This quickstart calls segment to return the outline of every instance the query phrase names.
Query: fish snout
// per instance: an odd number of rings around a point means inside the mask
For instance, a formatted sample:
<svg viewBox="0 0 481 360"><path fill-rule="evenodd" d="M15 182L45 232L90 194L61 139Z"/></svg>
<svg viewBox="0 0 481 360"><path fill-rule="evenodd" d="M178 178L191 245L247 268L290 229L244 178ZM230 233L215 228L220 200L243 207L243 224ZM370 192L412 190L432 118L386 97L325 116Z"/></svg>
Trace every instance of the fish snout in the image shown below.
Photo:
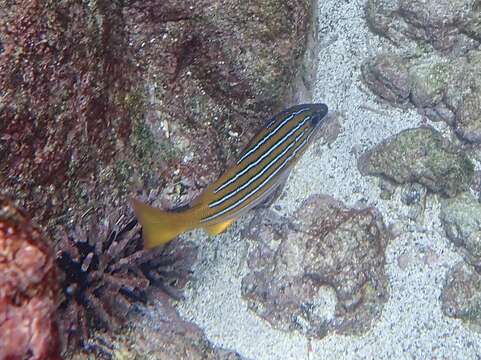
<svg viewBox="0 0 481 360"><path fill-rule="evenodd" d="M311 116L311 123L313 127L317 127L320 123L322 119L326 116L328 112L328 108L326 104L320 103L316 104L313 104L313 112Z"/></svg>

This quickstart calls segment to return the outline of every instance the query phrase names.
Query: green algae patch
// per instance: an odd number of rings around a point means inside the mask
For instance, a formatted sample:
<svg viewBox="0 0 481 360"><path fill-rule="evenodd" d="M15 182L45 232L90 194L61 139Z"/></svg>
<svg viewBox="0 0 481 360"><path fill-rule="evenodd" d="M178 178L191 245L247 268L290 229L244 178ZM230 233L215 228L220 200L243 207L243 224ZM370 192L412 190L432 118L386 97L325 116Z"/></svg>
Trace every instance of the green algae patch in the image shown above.
<svg viewBox="0 0 481 360"><path fill-rule="evenodd" d="M448 197L452 197L469 188L474 176L474 166L467 156L453 144L442 137L440 133L428 126L406 130L388 139L361 156L358 163L359 169L363 175L370 175L381 176L400 184L414 182L424 185L431 191Z"/></svg>
<svg viewBox="0 0 481 360"><path fill-rule="evenodd" d="M431 61L426 63L422 63L412 67L409 72L410 83L412 87L412 100L416 106L420 106L424 107L431 106L441 101L443 95L453 75L452 65L449 63L438 62L432 63Z"/></svg>

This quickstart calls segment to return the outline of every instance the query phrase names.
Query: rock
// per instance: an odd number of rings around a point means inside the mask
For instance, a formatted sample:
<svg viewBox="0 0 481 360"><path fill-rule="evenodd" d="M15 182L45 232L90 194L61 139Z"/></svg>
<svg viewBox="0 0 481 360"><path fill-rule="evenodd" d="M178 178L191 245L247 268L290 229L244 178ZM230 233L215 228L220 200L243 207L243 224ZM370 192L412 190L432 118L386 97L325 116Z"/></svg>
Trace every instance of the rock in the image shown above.
<svg viewBox="0 0 481 360"><path fill-rule="evenodd" d="M96 337L100 341L91 343L91 348L96 352L97 356L103 355L108 358L145 360L152 359L165 360L178 359L201 360L241 360L246 359L235 352L215 347L208 341L203 331L195 324L182 320L164 293L158 293L155 311L145 308L140 308L139 313L131 323L131 327L122 333L116 336L109 334L98 333ZM78 353L73 356L73 360L91 359L84 353Z"/></svg>
<svg viewBox="0 0 481 360"><path fill-rule="evenodd" d="M400 105L408 103L411 88L408 70L405 64L405 60L398 56L388 54L380 55L366 61L361 68L362 72L362 78L364 82L372 92L381 98L391 103Z"/></svg>
<svg viewBox="0 0 481 360"><path fill-rule="evenodd" d="M331 332L346 334L359 334L368 330L373 322L380 314L388 296L386 279L384 267L385 251L389 236L381 219L374 209L370 208L362 210L346 209L341 203L327 196L317 195L306 200L291 218L281 224L271 222L264 216L254 220L247 235L255 242L249 256L248 264L250 271L242 280L242 296L247 302L249 308L276 328L288 331L296 330L309 336L321 338Z"/></svg>
<svg viewBox="0 0 481 360"><path fill-rule="evenodd" d="M413 40L427 44L438 50L456 52L465 52L470 49L476 48L481 40L481 29L479 25L481 20L481 5L478 0L368 0L366 8L366 19L371 28L380 35L386 37L395 43L399 43L407 39Z"/></svg>
<svg viewBox="0 0 481 360"><path fill-rule="evenodd" d="M441 207L440 218L444 229L449 240L453 242L456 246L460 248L467 261L476 268L481 269L481 205L475 197L468 192L466 192L452 199L443 199Z"/></svg>
<svg viewBox="0 0 481 360"><path fill-rule="evenodd" d="M481 275L472 267L464 263L458 265L447 274L446 280L441 294L442 310L445 315L450 317L457 318L462 320L479 332L481 331Z"/></svg>
<svg viewBox="0 0 481 360"><path fill-rule="evenodd" d="M58 295L57 274L52 251L38 230L33 227L25 216L16 209L5 198L0 198L0 335L0 359L61 359L58 355L58 333L55 314L57 305L56 300Z"/></svg>
<svg viewBox="0 0 481 360"><path fill-rule="evenodd" d="M33 2L26 0L0 1L0 36L3 50L0 60L0 92L2 96L2 112L0 152L0 188L13 197L28 211L35 214L37 222L53 236L56 225L83 220L87 223L107 204L107 213L120 206L128 206L128 197L143 189L166 189L168 184L176 184L174 192L163 191L164 202L171 207L190 200L223 171L264 122L276 111L300 100L307 100L316 62L307 47L313 47L316 25L313 1L285 1L281 3L269 0L252 3L236 0L167 1L161 0L115 2L103 0L82 1L78 0Z"/></svg>
<svg viewBox="0 0 481 360"><path fill-rule="evenodd" d="M430 191L451 197L468 188L473 179L474 171L474 166L468 158L450 142L443 138L439 132L429 127L418 128L405 130L394 136L387 139L360 157L358 163L359 170L364 175L380 175L399 183L417 182L427 187Z"/></svg>
<svg viewBox="0 0 481 360"><path fill-rule="evenodd" d="M481 144L481 116L479 112L481 105L481 51L471 51L465 56L457 58L440 58L435 55L431 55L421 60L416 59L412 60L404 59L394 55L380 55L366 61L363 66L363 80L372 92L381 98L395 105L405 105L409 102L417 108L419 112L433 121L444 121L451 126L458 136L466 142Z"/></svg>

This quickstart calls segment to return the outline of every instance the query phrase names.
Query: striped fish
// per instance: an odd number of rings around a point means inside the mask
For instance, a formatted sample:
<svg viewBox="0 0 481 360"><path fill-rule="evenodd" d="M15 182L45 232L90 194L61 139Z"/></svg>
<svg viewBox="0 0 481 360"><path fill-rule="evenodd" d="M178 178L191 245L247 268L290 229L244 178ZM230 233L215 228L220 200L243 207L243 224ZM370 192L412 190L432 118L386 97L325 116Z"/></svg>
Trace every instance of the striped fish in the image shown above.
<svg viewBox="0 0 481 360"><path fill-rule="evenodd" d="M247 147L233 167L228 170L215 182L209 186L205 190L187 209L180 211L162 211L132 198L132 205L137 218L142 226L145 247L150 248L164 244L173 239L182 232L199 227L203 228L211 235L216 235L226 230L234 220L265 200L287 178L289 171L306 149L323 122L322 120L328 112L327 106L323 104L305 104L292 107L276 115L268 122Z"/></svg>

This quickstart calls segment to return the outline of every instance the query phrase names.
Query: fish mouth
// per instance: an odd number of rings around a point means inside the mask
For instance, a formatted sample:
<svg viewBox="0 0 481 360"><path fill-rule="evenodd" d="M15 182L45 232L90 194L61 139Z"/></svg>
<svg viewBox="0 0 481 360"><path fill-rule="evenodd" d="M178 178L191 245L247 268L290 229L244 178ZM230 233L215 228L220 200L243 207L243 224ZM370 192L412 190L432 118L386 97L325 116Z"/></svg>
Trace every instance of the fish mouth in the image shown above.
<svg viewBox="0 0 481 360"><path fill-rule="evenodd" d="M316 104L312 104L312 108L311 123L313 127L319 127L320 124L322 119L325 118L328 112L328 108L326 104L320 103L314 103Z"/></svg>

